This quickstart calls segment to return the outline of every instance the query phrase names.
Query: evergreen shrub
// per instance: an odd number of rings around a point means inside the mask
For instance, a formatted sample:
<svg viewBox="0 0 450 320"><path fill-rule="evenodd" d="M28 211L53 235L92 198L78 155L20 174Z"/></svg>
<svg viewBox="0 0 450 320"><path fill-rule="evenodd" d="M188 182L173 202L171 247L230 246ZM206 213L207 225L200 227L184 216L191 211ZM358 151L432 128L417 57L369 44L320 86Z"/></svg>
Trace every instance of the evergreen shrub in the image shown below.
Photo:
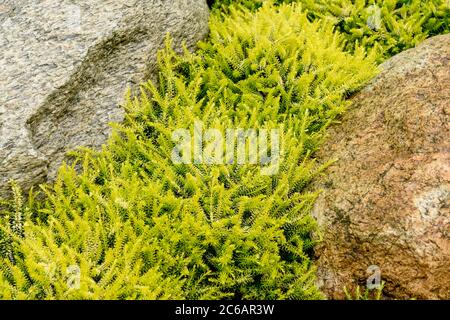
<svg viewBox="0 0 450 320"><path fill-rule="evenodd" d="M450 2L445 0L311 0L218 0L210 2L212 7L218 10L227 11L230 5L239 5L255 11L262 6L264 2L287 3L297 2L301 4L308 13L309 20L328 19L336 26L336 30L344 34L347 43L345 50L353 52L358 45L362 45L368 50L374 49L379 53L378 63L385 59L417 45L427 38L439 34L445 34L450 32Z"/></svg>
<svg viewBox="0 0 450 320"><path fill-rule="evenodd" d="M16 200L3 210L0 237L0 299L316 299L322 296L314 284L314 267L309 256L315 241L311 234L317 230L315 221L309 214L317 195L305 189L321 169L311 156L320 145L325 129L346 108L345 98L376 73L374 58L356 46L353 55L343 50L344 40L327 20L310 21L298 4L276 6L268 5L255 12L231 8L225 16L214 14L210 21L210 38L199 45L197 53L176 54L169 43L159 57L160 71L158 84L143 83L140 95L133 97L129 93L126 105L127 117L124 124L115 124L113 136L100 153L85 149L74 152L74 162L61 168L56 183L45 188L45 200L32 200L25 205L16 191ZM279 129L283 132L280 169L275 175L262 175L259 165L241 165L175 164L170 160L174 144L170 134L183 127L192 131L195 120L224 133L227 128Z"/></svg>

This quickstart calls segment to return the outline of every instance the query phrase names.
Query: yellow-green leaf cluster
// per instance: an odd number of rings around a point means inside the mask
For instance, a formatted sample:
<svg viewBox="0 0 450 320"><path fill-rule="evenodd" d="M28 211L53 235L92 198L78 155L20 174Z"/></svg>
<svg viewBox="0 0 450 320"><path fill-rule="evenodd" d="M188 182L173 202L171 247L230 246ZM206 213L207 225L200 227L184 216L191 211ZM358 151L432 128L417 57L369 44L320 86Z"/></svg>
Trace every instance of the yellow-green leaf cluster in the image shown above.
<svg viewBox="0 0 450 320"><path fill-rule="evenodd" d="M6 252L0 256L0 298L17 299L314 299L322 297L315 285L314 268L310 255L315 242L316 222L309 214L318 193L308 191L308 185L324 168L316 164L312 156L322 141L325 128L346 108L345 98L376 73L374 59L359 48L352 54L344 51L342 38L328 21L310 21L299 5L268 6L256 12L232 9L227 16L211 18L209 39L200 44L197 53L175 54L170 45L159 55L160 71L158 83L144 83L138 97L128 96L126 122L114 125L113 136L102 151L80 150L74 154L74 162L61 168L56 183L45 188L45 200L39 200L40 206L25 206L31 211L17 235L8 228L3 228ZM181 128L193 131L195 120L224 134L227 129L277 129L281 131L281 160L278 171L271 175L262 175L260 165L217 164L211 165L203 163L173 164L171 133Z"/></svg>

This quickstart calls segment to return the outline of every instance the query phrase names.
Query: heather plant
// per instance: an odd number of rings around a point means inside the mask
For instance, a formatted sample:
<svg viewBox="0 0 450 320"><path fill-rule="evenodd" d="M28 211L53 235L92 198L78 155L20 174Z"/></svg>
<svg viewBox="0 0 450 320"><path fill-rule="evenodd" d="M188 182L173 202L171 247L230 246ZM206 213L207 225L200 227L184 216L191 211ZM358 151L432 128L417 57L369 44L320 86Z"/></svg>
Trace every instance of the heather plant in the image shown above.
<svg viewBox="0 0 450 320"><path fill-rule="evenodd" d="M328 19L335 25L336 30L342 33L346 40L345 49L352 52L360 45L369 50L376 50L379 55L378 62L415 46L427 38L439 34L444 34L450 32L450 2L445 0L345 0L241 0L236 1L218 0L210 4L217 10L227 11L230 5L240 5L252 10L257 10L266 2L275 2L276 4L298 2L308 14L309 20Z"/></svg>
<svg viewBox="0 0 450 320"><path fill-rule="evenodd" d="M426 1L420 0L340 0L300 0L308 11L310 19L331 19L337 30L345 35L347 43L346 50L353 51L356 45L361 45L368 50L378 50L381 56L379 61L416 46L428 37L450 32L450 6L447 0L430 0Z"/></svg>
<svg viewBox="0 0 450 320"><path fill-rule="evenodd" d="M382 300L383 298L383 294L384 282L378 287L380 288L375 288L371 290L367 288L363 289L362 290L360 286L358 286L352 291L347 290L347 288L344 288L343 290L345 294L346 300Z"/></svg>
<svg viewBox="0 0 450 320"><path fill-rule="evenodd" d="M210 39L200 44L197 53L175 54L169 42L159 57L160 72L158 83L143 83L139 96L127 95L127 116L124 124L115 124L112 137L100 152L85 149L74 152L72 162L61 167L56 183L43 187L45 198L24 204L18 193L6 212L26 214L3 223L0 230L0 299L318 299L323 297L314 284L314 268L310 254L319 233L315 221L309 214L318 193L308 191L308 184L325 168L316 164L312 155L323 139L325 130L347 106L346 97L359 88L376 73L375 57L356 45L352 54L344 50L345 40L328 20L310 21L299 5L265 5L256 12L230 7L226 15L215 13L210 20ZM184 128L195 135L195 120L225 135L227 129L276 129L282 133L279 168L270 175L263 175L258 164L225 163L212 165L201 161L175 164L171 157L175 143L171 138L174 131ZM20 220L20 229L13 228Z"/></svg>

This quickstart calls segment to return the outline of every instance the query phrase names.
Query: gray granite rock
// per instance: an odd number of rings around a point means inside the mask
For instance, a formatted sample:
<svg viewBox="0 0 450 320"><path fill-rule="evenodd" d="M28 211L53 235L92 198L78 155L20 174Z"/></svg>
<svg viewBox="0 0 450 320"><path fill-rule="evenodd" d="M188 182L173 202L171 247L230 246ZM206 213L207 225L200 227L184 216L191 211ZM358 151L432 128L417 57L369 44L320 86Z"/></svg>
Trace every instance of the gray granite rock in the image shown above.
<svg viewBox="0 0 450 320"><path fill-rule="evenodd" d="M135 87L138 83L155 74L157 50L163 47L166 34L171 33L175 47L180 48L183 40L190 49L207 34L209 11L205 0L38 0L0 0L0 196L8 193L10 180L16 180L25 189L40 182L53 179L67 151L80 146L98 147L106 141L110 131L108 123L122 121L123 111L120 105L127 87Z"/></svg>

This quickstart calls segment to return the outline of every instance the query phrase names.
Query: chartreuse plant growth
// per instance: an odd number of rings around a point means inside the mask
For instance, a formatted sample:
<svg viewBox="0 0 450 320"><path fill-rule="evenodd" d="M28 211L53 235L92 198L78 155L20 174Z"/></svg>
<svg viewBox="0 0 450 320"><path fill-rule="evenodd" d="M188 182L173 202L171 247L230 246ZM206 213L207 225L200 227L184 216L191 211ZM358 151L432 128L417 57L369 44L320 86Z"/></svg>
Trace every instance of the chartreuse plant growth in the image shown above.
<svg viewBox="0 0 450 320"><path fill-rule="evenodd" d="M160 76L158 85L146 82L139 97L129 98L126 107L128 115L124 124L115 126L114 136L101 152L81 151L75 156L82 172L76 173L75 165L62 167L56 183L46 188L46 199L36 213L32 213L20 202L13 207L3 228L2 256L0 266L0 298L39 299L213 299L232 298L255 299L313 299L322 297L314 284L314 268L308 254L315 243L310 234L317 229L309 213L317 194L305 191L305 187L321 171L310 156L320 143L325 128L347 106L343 99L375 74L374 62L359 49L352 55L343 51L342 38L328 21L310 22L297 4L279 7L267 6L255 13L232 9L227 16L212 16L209 41L200 44L198 53L177 55L168 47L160 56ZM223 132L229 128L276 128L282 131L282 158L277 174L263 176L258 165L242 165L174 164L171 159L173 131L182 128L192 129L195 120ZM70 286L75 268L79 275L78 286ZM24 221L19 228L10 228L19 220Z"/></svg>
<svg viewBox="0 0 450 320"><path fill-rule="evenodd" d="M314 267L310 258L317 232L315 221L309 214L317 195L306 187L324 169L314 161L314 152L320 145L327 127L347 106L346 98L376 74L376 50L369 54L354 40L349 51L348 34L335 31L336 22L331 19L313 18L299 3L276 5L268 3L257 10L227 6L225 11L213 10L210 23L210 36L195 53L176 54L169 45L159 56L160 73L158 83L143 83L140 95L127 97L127 116L124 124L115 124L112 137L100 152L81 150L74 153L74 163L62 166L56 182L43 188L44 195L25 202L15 186L15 201L3 203L0 218L0 299L315 299L323 297L314 284ZM279 168L270 175L262 174L260 165L251 164L173 163L172 156L174 146L173 131L186 129L193 133L196 121L225 135L227 129L276 129L282 132Z"/></svg>
<svg viewBox="0 0 450 320"><path fill-rule="evenodd" d="M214 9L227 10L230 4L239 4L251 10L258 10L265 2L288 3L295 2L301 4L304 10L308 12L309 20L324 19L329 19L344 36L346 41L345 49L351 52L359 45L363 45L368 50L376 50L379 55L378 62L417 45L428 37L450 32L450 1L446 0L214 0L209 1Z"/></svg>

